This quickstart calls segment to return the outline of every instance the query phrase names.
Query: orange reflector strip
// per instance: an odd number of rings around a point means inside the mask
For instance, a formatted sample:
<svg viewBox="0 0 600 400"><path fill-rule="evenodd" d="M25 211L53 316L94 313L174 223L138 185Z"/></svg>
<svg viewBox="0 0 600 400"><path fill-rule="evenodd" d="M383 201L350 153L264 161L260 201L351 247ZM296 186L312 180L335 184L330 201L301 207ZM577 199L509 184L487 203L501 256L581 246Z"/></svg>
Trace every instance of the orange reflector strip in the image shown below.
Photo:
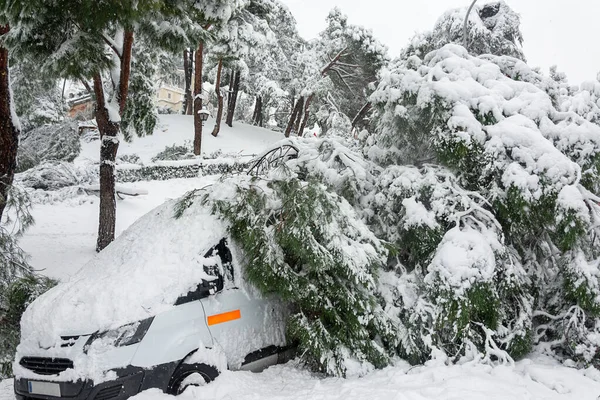
<svg viewBox="0 0 600 400"><path fill-rule="evenodd" d="M239 319L241 318L241 314L239 309L237 310L236 310L219 314L212 315L207 318L209 326L223 323Z"/></svg>

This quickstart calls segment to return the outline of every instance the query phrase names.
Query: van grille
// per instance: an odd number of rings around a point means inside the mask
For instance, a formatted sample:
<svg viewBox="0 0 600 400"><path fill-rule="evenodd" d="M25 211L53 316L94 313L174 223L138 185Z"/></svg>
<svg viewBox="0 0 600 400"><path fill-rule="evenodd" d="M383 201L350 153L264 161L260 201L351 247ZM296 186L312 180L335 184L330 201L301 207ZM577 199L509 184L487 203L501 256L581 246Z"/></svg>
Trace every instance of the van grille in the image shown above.
<svg viewBox="0 0 600 400"><path fill-rule="evenodd" d="M118 386L114 386L106 388L105 388L99 391L94 398L94 400L107 400L117 396L121 393L122 387L122 385L116 385Z"/></svg>
<svg viewBox="0 0 600 400"><path fill-rule="evenodd" d="M73 368L73 363L71 360L62 358L53 358L33 357L25 357L20 360L20 365L38 374L43 375L56 375L70 368Z"/></svg>

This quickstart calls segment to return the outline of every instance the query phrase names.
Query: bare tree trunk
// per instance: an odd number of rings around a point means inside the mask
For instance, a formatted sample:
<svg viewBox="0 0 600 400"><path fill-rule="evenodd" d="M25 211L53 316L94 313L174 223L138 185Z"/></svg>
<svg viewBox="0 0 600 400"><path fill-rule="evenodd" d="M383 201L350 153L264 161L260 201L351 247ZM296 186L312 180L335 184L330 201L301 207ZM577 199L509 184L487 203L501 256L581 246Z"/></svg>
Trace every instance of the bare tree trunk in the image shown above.
<svg viewBox="0 0 600 400"><path fill-rule="evenodd" d="M194 115L194 154L198 157L201 153L201 148L203 124L199 113L202 109L202 76L204 43L200 42L196 51L195 62L194 87L193 113Z"/></svg>
<svg viewBox="0 0 600 400"><path fill-rule="evenodd" d="M232 95L233 87L235 76L235 70L231 69L229 76L229 83L228 87L227 104L228 112L229 114L229 109L231 106Z"/></svg>
<svg viewBox="0 0 600 400"><path fill-rule="evenodd" d="M252 120L253 125L257 125L258 115L259 110L260 106L260 97L262 96L256 96L255 104L253 113Z"/></svg>
<svg viewBox="0 0 600 400"><path fill-rule="evenodd" d="M304 116L302 122L298 131L298 136L302 136L304 130L307 124L309 116L310 111L309 108L315 94L311 94L307 99L305 104L304 107Z"/></svg>
<svg viewBox="0 0 600 400"><path fill-rule="evenodd" d="M10 91L8 50L0 45L0 221L6 207L8 194L11 184L12 186L17 163L18 138L20 133L19 127L13 117ZM0 26L0 36L5 34L10 30L8 25Z"/></svg>
<svg viewBox="0 0 600 400"><path fill-rule="evenodd" d="M236 72L234 69L231 69L229 76L229 82L227 100L227 106L226 121L226 125L232 127L232 118L230 123L230 116L232 108L233 90Z"/></svg>
<svg viewBox="0 0 600 400"><path fill-rule="evenodd" d="M193 66L192 57L192 52L190 52L188 48L186 48L183 55L184 61L184 72L185 88L185 92L183 108L182 112L186 115L192 115L193 103L191 90L192 70Z"/></svg>
<svg viewBox="0 0 600 400"><path fill-rule="evenodd" d="M101 76L98 72L94 77L94 92L96 96L96 119L101 138L100 159L100 191L99 224L96 251L101 251L113 241L115 236L116 216L115 181L115 164L119 143L117 136L121 123L111 120L106 104ZM126 30L123 35L123 47L120 56L120 73L116 97L119 107L119 115L123 114L127 100L134 36L132 30Z"/></svg>
<svg viewBox="0 0 600 400"><path fill-rule="evenodd" d="M131 69L131 62L134 36L133 31L127 29L124 33L122 56L121 57L121 64L119 82L119 88L117 96L119 104L119 114L122 115L125 109L128 92L129 81Z"/></svg>
<svg viewBox="0 0 600 400"><path fill-rule="evenodd" d="M299 134L299 129L302 117L302 112L304 105L304 98L305 97L301 96L298 101L297 107L298 109L295 123L294 124L293 130L298 136Z"/></svg>
<svg viewBox="0 0 600 400"><path fill-rule="evenodd" d="M101 139L100 160L100 198L99 225L96 251L101 251L114 240L116 220L115 177L115 162L119 144L117 136L119 128L119 124L110 120L104 96L104 90L100 74L94 75L94 90L96 98L96 119Z"/></svg>
<svg viewBox="0 0 600 400"><path fill-rule="evenodd" d="M262 126L262 96L257 96L253 115L253 124L255 125Z"/></svg>
<svg viewBox="0 0 600 400"><path fill-rule="evenodd" d="M354 131L359 122L363 120L372 107L372 104L368 101L359 111L352 121L352 126L351 131Z"/></svg>
<svg viewBox="0 0 600 400"><path fill-rule="evenodd" d="M304 101L302 95L295 104L293 108L292 113L288 122L286 129L284 133L285 137L289 137L300 112L301 112Z"/></svg>
<svg viewBox="0 0 600 400"><path fill-rule="evenodd" d="M226 120L227 125L231 127L232 126L239 90L241 75L240 71L235 71L234 74L233 87L230 91L230 99L228 108L228 112Z"/></svg>
<svg viewBox="0 0 600 400"><path fill-rule="evenodd" d="M259 97L260 102L258 112L258 118L257 125L261 127L263 127L264 126L263 117L264 116L263 111L263 101L262 97L263 96Z"/></svg>
<svg viewBox="0 0 600 400"><path fill-rule="evenodd" d="M217 71L217 75L215 85L215 91L217 95L218 101L218 109L214 128L212 132L212 136L216 137L220 131L221 122L223 111L223 97L220 86L223 63L223 59L219 59Z"/></svg>

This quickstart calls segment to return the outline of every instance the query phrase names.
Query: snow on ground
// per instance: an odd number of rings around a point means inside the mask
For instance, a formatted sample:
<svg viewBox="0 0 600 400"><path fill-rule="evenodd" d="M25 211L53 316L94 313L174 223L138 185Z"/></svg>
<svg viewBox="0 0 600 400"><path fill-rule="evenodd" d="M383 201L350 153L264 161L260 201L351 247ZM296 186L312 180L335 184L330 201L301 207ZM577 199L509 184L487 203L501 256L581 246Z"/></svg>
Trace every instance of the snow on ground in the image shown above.
<svg viewBox="0 0 600 400"><path fill-rule="evenodd" d="M234 122L233 127L222 124L220 134L215 138L210 133L215 121L210 117L204 128L202 138L202 155L206 156L219 150L225 154L232 153L243 155L251 155L260 153L264 148L277 141L283 139L283 133L277 132L254 126ZM193 116L181 115L160 115L159 124L153 135L140 138L134 138L130 144L122 140L119 146L118 155L137 154L145 164L151 161L151 158L168 146L175 144L180 145L193 142L194 137ZM75 162L77 163L89 160L99 162L99 140L87 143L82 143L82 150Z"/></svg>
<svg viewBox="0 0 600 400"><path fill-rule="evenodd" d="M225 372L212 383L204 387L190 388L181 395L182 400L202 399L273 400L317 399L321 400L338 399L350 400L433 399L481 400L486 399L595 399L600 393L600 383L585 377L581 371L564 367L549 359L541 358L534 362L525 359L512 367L508 366L490 367L477 364L454 366L435 365L412 368L406 364L386 368L361 378L344 379L334 378L322 379L292 365L276 366L256 375L248 372ZM167 400L167 396L155 390L140 393L134 400Z"/></svg>
<svg viewBox="0 0 600 400"><path fill-rule="evenodd" d="M209 400L303 400L308 399L331 400L426 400L430 399L465 400L554 400L562 399L585 400L596 400L600 394L600 378L598 370L581 371L563 366L548 358L537 356L534 361L526 359L513 366L503 366L493 367L476 364L455 365L451 366L433 365L412 368L404 363L378 371L364 377L347 379L335 378L321 378L292 363L272 367L261 373L225 371L215 381L204 387L191 387L178 397L182 400L204 399ZM171 397L158 390L154 389L137 394L132 400L175 400ZM0 382L0 400L13 400L11 380Z"/></svg>
<svg viewBox="0 0 600 400"><path fill-rule="evenodd" d="M21 246L31 257L31 265L45 275L57 279L63 279L71 276L96 254L95 250L98 226L99 198L95 196L82 196L59 203L34 205L32 212L36 224L28 230L20 242ZM117 217L116 232L117 236L140 217L167 200L176 198L193 189L205 186L215 181L215 176L207 176L202 178L141 182L127 184L128 187L147 190L148 194L135 197L126 197L122 200L117 200Z"/></svg>
<svg viewBox="0 0 600 400"><path fill-rule="evenodd" d="M62 202L56 202L52 204L35 204L32 210L36 223L26 234L21 241L21 246L31 257L31 265L45 275L58 279L68 278L94 256L98 224L98 209L99 199L94 196L81 196ZM205 176L201 178L142 182L124 184L126 187L149 191L147 195L118 200L116 232L117 236L137 219L166 200L179 197L188 191L214 182L216 177ZM202 147L204 156L220 150L225 154L232 153L249 156L263 152L269 146L283 138L283 134L258 127L237 123L231 128L223 124L217 139L210 134L214 121L209 119L205 124ZM193 116L175 115L160 115L160 123L153 135L142 138L135 138L131 143L121 142L118 155L137 154L145 164L150 162L151 158L168 146L175 144L181 145L193 141ZM99 140L82 144L82 152L74 162L82 164L99 161Z"/></svg>

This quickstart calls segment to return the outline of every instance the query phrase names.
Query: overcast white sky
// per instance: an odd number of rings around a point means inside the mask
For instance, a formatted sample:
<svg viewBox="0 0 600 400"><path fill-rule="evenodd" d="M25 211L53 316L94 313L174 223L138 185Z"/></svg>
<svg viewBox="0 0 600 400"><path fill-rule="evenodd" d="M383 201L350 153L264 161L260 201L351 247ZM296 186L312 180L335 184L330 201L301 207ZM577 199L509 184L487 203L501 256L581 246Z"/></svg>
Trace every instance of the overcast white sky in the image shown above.
<svg viewBox="0 0 600 400"><path fill-rule="evenodd" d="M513 9L521 15L521 27L524 37L523 45L528 62L532 66L541 66L546 72L549 66L556 64L559 70L566 72L570 83L577 84L584 80L594 79L600 70L600 0L505 0ZM376 37L389 47L391 55L395 56L415 32L430 30L439 16L447 9L469 5L470 0L301 0L282 0L291 10L297 21L300 34L306 39L314 38L324 28L326 15L335 6L339 6L344 13L348 15L350 23L361 25L372 29ZM479 0L478 4L484 4L490 0Z"/></svg>

